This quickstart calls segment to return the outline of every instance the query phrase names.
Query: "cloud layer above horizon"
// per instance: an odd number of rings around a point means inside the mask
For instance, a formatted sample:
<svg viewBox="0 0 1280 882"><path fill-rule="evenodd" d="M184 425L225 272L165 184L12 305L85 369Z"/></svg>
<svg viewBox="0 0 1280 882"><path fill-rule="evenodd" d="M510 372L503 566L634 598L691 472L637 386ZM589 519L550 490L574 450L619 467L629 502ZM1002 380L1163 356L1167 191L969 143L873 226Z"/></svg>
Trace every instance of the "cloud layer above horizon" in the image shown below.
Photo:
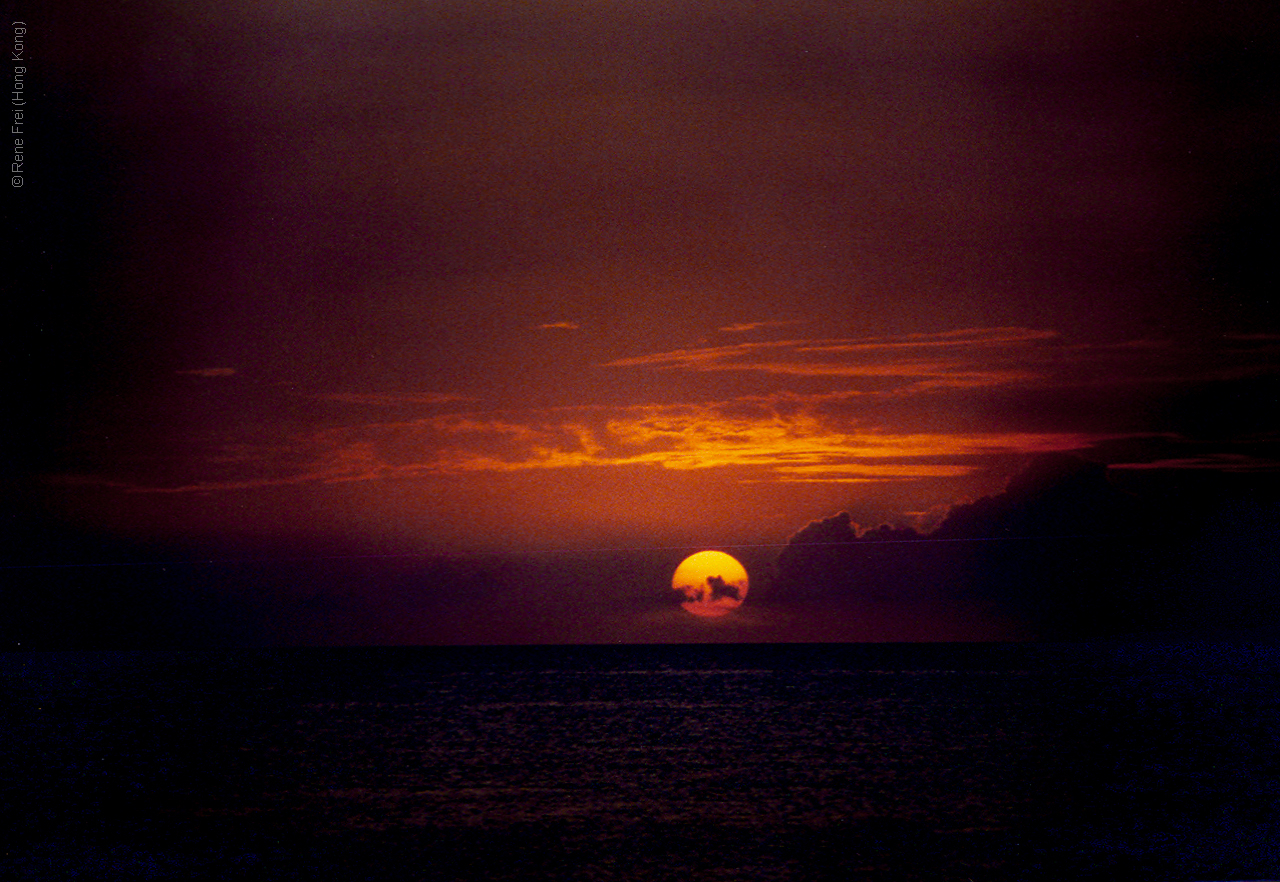
<svg viewBox="0 0 1280 882"><path fill-rule="evenodd" d="M1065 395L1112 411L1127 397L1150 404L1190 383L1238 387L1273 377L1280 342L1268 338L1229 340L1212 349L1190 351L1170 342L1142 341L1112 345L1072 344L1053 331L995 328L877 338L756 340L622 358L593 366L603 384L619 371L655 371L679 378L673 388L687 390L702 373L768 374L770 387L729 398L632 404L595 404L493 409L472 397L440 392L380 393L322 393L314 403L329 406L294 433L264 445L245 437L188 461L189 480L163 484L125 475L102 479L136 492L204 492L295 483L365 481L474 473L601 467L650 466L672 470L733 469L737 481L883 481L960 476L983 470L987 458L1097 449L1127 441L1153 434L1148 426L1053 408ZM1160 432L1164 449L1210 440ZM1156 460L1107 457L1120 467L1145 468ZM233 370L179 371L204 378L232 376ZM1256 436L1252 448L1269 449L1275 438ZM1280 466L1260 456L1255 467Z"/></svg>

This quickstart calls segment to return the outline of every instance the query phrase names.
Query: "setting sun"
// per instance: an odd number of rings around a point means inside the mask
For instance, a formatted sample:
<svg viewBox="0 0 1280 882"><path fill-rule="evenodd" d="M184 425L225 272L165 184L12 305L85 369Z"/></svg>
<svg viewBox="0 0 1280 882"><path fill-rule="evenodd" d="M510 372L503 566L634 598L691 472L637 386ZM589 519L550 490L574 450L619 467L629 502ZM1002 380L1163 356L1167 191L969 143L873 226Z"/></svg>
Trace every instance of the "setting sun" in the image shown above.
<svg viewBox="0 0 1280 882"><path fill-rule="evenodd" d="M687 612L704 617L719 617L740 606L745 598L748 588L748 577L745 569L736 559L725 553L717 551L702 551L689 556L677 567L672 580L672 588L687 598L681 605Z"/></svg>

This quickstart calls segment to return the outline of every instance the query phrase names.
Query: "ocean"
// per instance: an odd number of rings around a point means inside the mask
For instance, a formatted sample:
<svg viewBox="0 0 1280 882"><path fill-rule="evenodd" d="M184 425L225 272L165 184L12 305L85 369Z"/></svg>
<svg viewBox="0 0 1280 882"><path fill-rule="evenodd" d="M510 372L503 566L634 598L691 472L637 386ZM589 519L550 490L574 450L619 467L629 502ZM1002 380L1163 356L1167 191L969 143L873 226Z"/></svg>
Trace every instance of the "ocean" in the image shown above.
<svg viewBox="0 0 1280 882"><path fill-rule="evenodd" d="M1220 880L1280 878L1280 650L1255 644L1117 644L1010 644L620 646L355 649L148 653L16 653L0 658L0 785L9 816L0 870L5 879L520 880Z"/></svg>

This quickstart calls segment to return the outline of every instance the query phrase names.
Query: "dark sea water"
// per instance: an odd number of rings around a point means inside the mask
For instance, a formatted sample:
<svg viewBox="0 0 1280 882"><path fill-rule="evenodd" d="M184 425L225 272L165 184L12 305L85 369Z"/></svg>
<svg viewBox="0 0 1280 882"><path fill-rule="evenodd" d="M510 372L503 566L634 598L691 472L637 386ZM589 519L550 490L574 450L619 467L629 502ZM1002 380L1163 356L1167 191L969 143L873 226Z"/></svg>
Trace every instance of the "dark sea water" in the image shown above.
<svg viewBox="0 0 1280 882"><path fill-rule="evenodd" d="M1280 876L1280 651L1256 645L1163 645L706 646L340 650L135 654L19 654L0 658L3 800L10 812L0 859L0 878L26 879L749 880L1256 879Z"/></svg>

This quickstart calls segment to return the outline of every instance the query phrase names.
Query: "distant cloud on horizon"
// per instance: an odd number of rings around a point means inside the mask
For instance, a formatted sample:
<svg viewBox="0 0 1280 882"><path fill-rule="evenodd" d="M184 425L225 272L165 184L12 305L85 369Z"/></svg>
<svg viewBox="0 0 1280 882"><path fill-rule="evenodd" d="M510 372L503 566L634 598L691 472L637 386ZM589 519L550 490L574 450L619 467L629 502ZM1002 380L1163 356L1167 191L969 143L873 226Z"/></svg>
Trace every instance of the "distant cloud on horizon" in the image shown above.
<svg viewBox="0 0 1280 882"><path fill-rule="evenodd" d="M1120 489L1108 479L1106 466L1070 455L1050 454L1033 458L1001 491L949 507L942 519L925 532L902 526L863 527L846 510L812 521L791 536L777 560L776 597L817 600L832 608L866 597L911 598L924 586L956 601L976 600L1022 624L1031 636L1043 639L1075 639L1176 629L1233 628L1277 621L1280 608L1270 590L1277 576L1277 561L1238 552L1267 546L1278 509L1275 496L1244 498L1223 492L1224 484L1180 484L1177 495L1158 483Z"/></svg>

